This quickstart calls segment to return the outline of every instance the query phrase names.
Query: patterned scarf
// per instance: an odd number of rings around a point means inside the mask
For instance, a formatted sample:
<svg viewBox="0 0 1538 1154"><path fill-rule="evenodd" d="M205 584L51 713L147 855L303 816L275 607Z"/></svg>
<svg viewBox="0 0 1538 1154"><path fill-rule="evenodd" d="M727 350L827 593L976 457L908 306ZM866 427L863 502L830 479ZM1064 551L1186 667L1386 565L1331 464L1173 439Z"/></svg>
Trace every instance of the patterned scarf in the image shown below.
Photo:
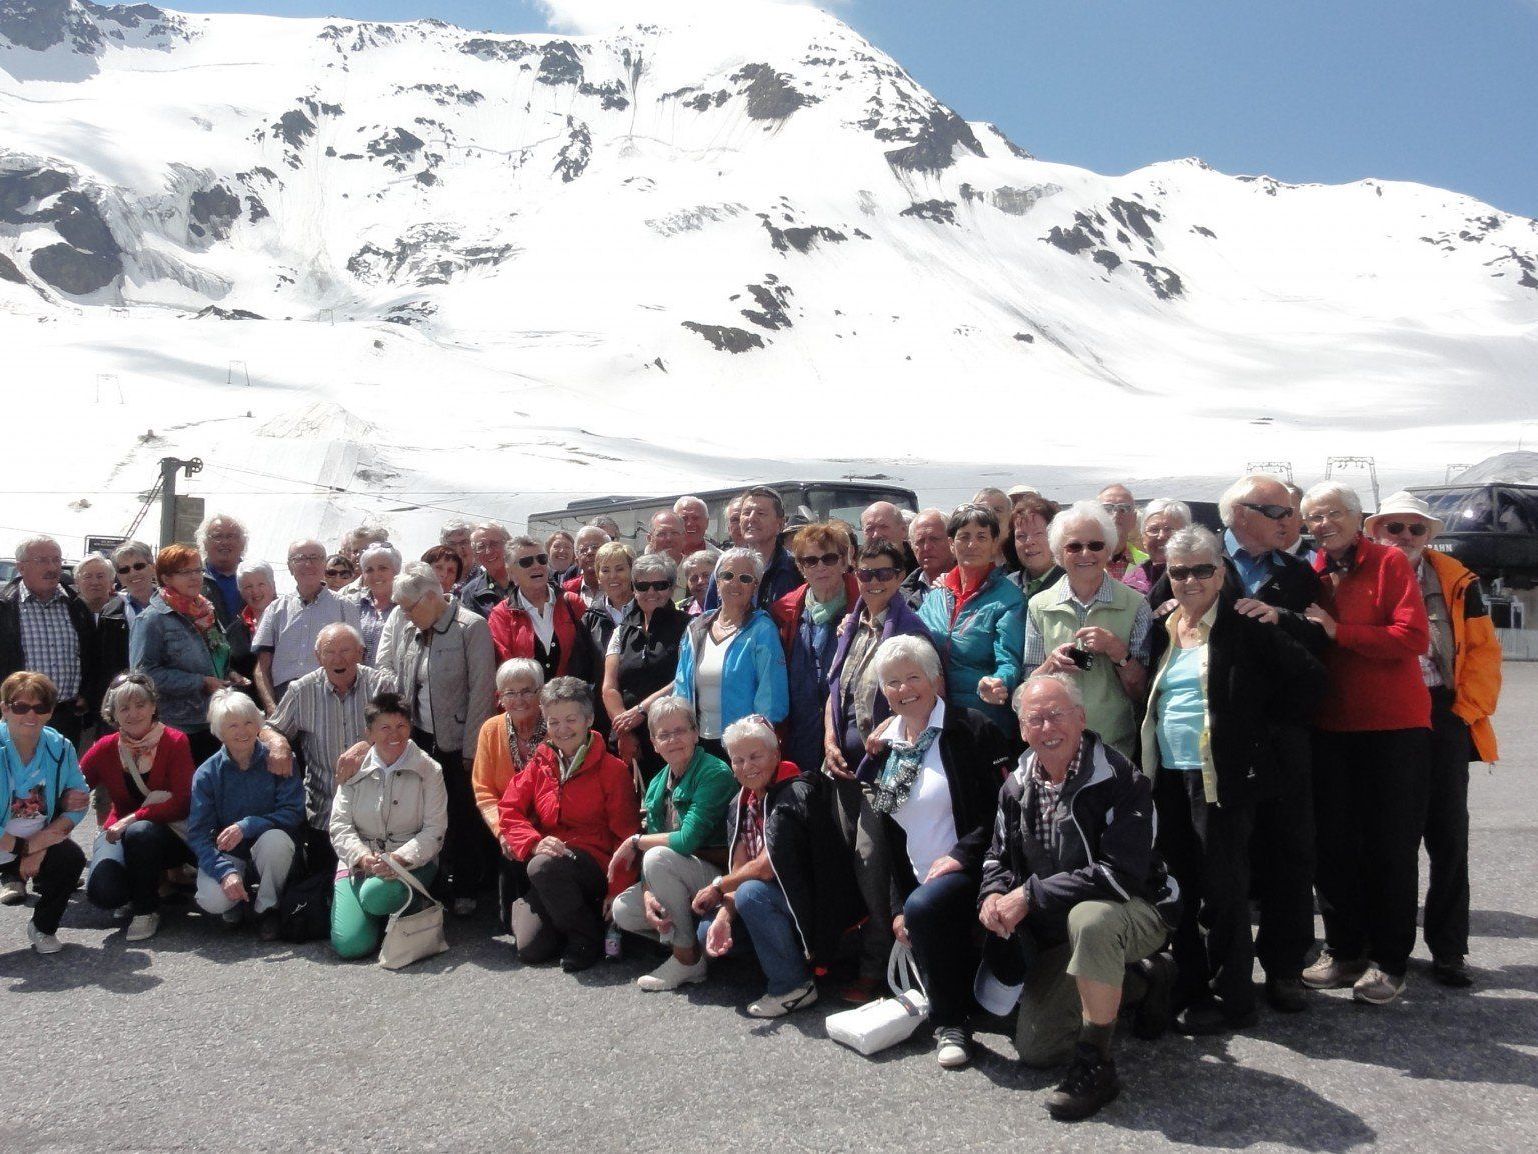
<svg viewBox="0 0 1538 1154"><path fill-rule="evenodd" d="M124 771L139 789L141 796L148 794L147 782L159 743L165 732L165 725L156 721L142 738L135 740L120 732L118 736L118 752Z"/></svg>
<svg viewBox="0 0 1538 1154"><path fill-rule="evenodd" d="M542 717L537 723L527 745L527 753L517 734L511 715L505 715L508 745L515 775L523 769L536 748L546 738L546 726Z"/></svg>
<svg viewBox="0 0 1538 1154"><path fill-rule="evenodd" d="M893 741L884 767L875 785L870 801L872 808L879 812L891 815L906 802L913 784L919 775L924 757L942 731L937 726L927 726L914 743Z"/></svg>
<svg viewBox="0 0 1538 1154"><path fill-rule="evenodd" d="M161 597L172 610L190 620L209 648L216 677L222 679L227 676L230 656L230 647L223 631L218 622L216 613L210 601L200 593L191 597L187 597L164 585L159 591Z"/></svg>

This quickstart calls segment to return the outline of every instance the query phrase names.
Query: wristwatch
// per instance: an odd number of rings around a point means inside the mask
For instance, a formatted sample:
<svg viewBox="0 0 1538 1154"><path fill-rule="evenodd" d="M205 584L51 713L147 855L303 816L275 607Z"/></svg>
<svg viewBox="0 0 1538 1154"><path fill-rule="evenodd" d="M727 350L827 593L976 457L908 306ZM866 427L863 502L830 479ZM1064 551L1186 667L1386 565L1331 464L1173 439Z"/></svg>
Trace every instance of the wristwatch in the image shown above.
<svg viewBox="0 0 1538 1154"><path fill-rule="evenodd" d="M1132 657L1129 650L1129 653L1124 658L1119 661L1114 661L1113 666L1118 669L1126 667L1131 661Z"/></svg>
<svg viewBox="0 0 1538 1154"><path fill-rule="evenodd" d="M724 899L725 895L723 884L724 882L724 876L718 874L711 882L707 888L714 888Z"/></svg>

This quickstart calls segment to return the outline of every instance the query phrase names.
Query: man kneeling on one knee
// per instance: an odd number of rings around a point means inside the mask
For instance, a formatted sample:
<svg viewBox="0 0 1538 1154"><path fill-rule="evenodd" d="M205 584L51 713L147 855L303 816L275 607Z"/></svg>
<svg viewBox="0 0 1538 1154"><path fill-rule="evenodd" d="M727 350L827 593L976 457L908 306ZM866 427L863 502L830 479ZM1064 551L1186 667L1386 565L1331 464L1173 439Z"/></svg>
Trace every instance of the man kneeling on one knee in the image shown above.
<svg viewBox="0 0 1538 1154"><path fill-rule="evenodd" d="M1126 968L1140 965L1145 991L1135 1031L1144 1037L1161 1031L1167 1023L1173 965L1158 953L1175 921L1176 887L1153 848L1153 807L1149 783L1130 763L1086 727L1082 699L1072 674L1039 674L1029 679L1015 695L1022 736L1030 747L1003 786L992 842L983 866L979 919L990 934L975 989L979 1003L1000 1016L1020 1002L1017 1042L1023 1062L1037 1067L1071 1062L1067 1075L1046 1101L1051 1115L1064 1121L1086 1117L1116 1097L1120 1089L1111 1055L1111 1039L1122 1002Z"/></svg>

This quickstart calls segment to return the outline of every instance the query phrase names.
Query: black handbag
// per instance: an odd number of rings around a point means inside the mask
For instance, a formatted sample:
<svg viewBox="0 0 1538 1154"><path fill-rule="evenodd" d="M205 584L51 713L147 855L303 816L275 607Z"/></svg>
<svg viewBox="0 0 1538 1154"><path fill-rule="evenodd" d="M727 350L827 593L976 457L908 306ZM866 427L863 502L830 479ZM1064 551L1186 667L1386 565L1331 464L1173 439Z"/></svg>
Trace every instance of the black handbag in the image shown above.
<svg viewBox="0 0 1538 1154"><path fill-rule="evenodd" d="M279 901L279 933L283 940L296 943L325 939L330 935L333 880L329 873L319 873L302 879L286 887Z"/></svg>

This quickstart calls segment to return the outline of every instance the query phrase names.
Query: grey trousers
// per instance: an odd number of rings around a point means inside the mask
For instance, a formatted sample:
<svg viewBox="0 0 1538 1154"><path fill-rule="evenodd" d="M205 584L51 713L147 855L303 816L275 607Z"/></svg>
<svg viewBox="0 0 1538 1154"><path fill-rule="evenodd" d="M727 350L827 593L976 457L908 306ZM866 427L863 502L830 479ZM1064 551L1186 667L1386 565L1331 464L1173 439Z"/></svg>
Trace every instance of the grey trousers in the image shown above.
<svg viewBox="0 0 1538 1154"><path fill-rule="evenodd" d="M270 829L257 838L250 848L250 865L245 872L247 882L253 869L260 879L252 906L255 913L262 913L276 906L285 885L295 856L296 844L289 834L279 829ZM210 914L223 914L235 905L224 893L218 880L199 870L197 877L196 900L198 905Z"/></svg>
<svg viewBox="0 0 1538 1154"><path fill-rule="evenodd" d="M696 920L691 910L691 903L696 893L722 872L718 867L697 857L680 854L663 845L645 851L641 865L642 879L615 898L612 908L613 924L622 930L659 940L664 940L645 919L643 893L649 889L672 919L673 929L665 943L686 951L696 946Z"/></svg>
<svg viewBox="0 0 1538 1154"><path fill-rule="evenodd" d="M864 791L858 782L829 778L833 788L828 791L835 822L853 856L857 882L869 919L861 932L860 973L862 977L884 980L888 960L893 944L890 869L885 835L880 816L871 807Z"/></svg>

